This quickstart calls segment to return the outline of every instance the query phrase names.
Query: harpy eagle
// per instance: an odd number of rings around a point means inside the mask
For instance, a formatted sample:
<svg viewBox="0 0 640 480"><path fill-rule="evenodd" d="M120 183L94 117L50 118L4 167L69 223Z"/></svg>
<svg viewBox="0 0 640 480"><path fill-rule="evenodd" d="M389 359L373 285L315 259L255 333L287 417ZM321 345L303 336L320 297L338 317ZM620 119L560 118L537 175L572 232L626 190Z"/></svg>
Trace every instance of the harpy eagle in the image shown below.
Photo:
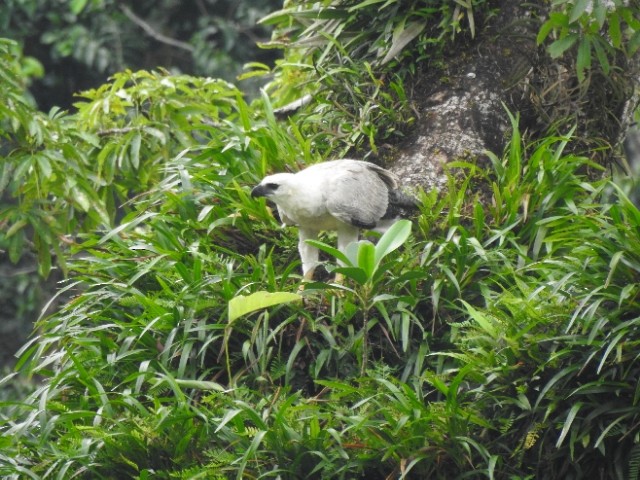
<svg viewBox="0 0 640 480"><path fill-rule="evenodd" d="M344 251L348 244L358 240L360 229L386 230L404 209L416 209L417 200L401 192L398 188L398 181L394 174L369 162L349 159L341 159L316 164L296 173L279 173L265 177L251 192L251 197L265 197L276 204L280 217L284 224L298 226L299 240L298 247L301 259L304 279L311 280L319 258L318 249L306 243L308 239L317 239L319 231L337 231L338 250Z"/></svg>

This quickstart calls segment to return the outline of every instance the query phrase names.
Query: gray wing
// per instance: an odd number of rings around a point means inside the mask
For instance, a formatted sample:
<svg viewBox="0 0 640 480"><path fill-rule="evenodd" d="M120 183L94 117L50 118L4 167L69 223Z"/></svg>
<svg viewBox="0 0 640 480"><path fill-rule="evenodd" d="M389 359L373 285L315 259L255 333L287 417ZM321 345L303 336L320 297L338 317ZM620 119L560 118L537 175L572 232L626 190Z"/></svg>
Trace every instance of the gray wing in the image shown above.
<svg viewBox="0 0 640 480"><path fill-rule="evenodd" d="M360 228L372 229L384 215L387 210L389 199L389 192L390 184L396 185L392 175L384 169L365 162L353 161L345 164L334 172L327 188L327 200L326 205L329 212L335 217L344 222Z"/></svg>

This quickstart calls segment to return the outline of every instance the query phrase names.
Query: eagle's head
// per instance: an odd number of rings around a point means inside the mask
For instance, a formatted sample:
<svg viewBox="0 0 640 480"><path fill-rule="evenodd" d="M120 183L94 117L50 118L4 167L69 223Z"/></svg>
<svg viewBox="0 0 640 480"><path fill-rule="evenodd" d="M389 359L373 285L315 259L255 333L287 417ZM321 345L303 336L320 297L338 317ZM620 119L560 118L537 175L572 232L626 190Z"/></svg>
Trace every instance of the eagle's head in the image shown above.
<svg viewBox="0 0 640 480"><path fill-rule="evenodd" d="M276 203L280 200L285 200L291 194L291 190L294 174L288 173L279 173L265 177L257 186L252 189L251 194L252 197L265 197Z"/></svg>

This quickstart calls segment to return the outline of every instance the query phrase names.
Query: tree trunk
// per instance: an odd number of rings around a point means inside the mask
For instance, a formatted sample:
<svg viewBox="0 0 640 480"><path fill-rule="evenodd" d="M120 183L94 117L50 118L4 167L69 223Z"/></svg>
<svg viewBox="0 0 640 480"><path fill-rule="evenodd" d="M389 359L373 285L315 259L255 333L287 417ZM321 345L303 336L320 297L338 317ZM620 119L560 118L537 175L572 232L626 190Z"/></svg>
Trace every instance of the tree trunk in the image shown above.
<svg viewBox="0 0 640 480"><path fill-rule="evenodd" d="M476 39L463 46L456 45L445 62L447 71L423 69L416 77L412 90L413 107L418 115L414 131L400 147L396 157L388 166L408 185L442 190L446 185L445 165L456 160L482 162L487 150L500 154L508 141L509 119L505 108L520 115L520 128L530 142L552 133L566 134L572 126L577 126L573 147L577 152L594 151L594 147L610 147L593 154L599 163L607 165L616 158L638 102L637 88L639 77L639 59L617 58L608 76L601 72L595 60L585 82L578 83L574 65L575 51L553 60L542 46L537 45L536 36L548 13L548 2L540 1L525 3L502 0L497 16L491 17Z"/></svg>

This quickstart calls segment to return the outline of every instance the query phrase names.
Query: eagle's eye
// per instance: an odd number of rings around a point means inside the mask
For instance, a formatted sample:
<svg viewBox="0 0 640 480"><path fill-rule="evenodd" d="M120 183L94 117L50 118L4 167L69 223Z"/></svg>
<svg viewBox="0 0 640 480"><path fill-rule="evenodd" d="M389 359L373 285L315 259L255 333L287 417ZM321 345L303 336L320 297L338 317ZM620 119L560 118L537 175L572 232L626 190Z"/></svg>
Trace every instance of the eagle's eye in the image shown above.
<svg viewBox="0 0 640 480"><path fill-rule="evenodd" d="M279 184L275 183L268 183L264 186L270 190L274 190L274 191L278 189L279 188Z"/></svg>

